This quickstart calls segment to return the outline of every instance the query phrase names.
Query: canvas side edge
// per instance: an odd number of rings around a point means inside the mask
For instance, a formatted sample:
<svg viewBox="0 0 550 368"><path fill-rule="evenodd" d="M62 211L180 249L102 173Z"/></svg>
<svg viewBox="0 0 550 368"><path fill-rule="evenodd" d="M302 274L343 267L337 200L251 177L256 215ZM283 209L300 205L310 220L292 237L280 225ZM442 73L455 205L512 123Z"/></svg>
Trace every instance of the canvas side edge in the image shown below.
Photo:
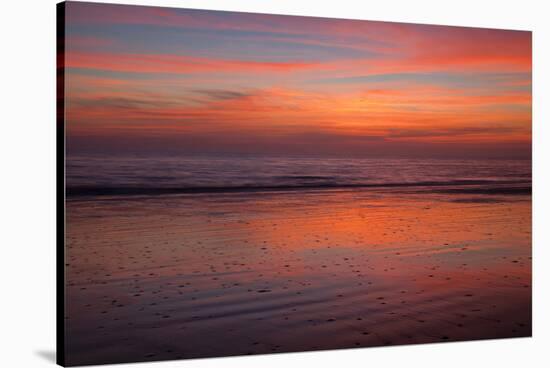
<svg viewBox="0 0 550 368"><path fill-rule="evenodd" d="M65 227L65 16L66 2L61 2L56 4L56 102L56 363L64 367L66 363L65 350L65 288Z"/></svg>

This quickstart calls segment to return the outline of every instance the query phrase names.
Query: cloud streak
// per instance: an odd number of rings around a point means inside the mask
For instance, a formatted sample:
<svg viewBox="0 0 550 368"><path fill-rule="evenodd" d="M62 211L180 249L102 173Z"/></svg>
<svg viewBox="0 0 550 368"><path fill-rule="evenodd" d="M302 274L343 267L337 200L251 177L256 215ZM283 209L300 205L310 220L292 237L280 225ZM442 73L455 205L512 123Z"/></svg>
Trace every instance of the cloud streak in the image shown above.
<svg viewBox="0 0 550 368"><path fill-rule="evenodd" d="M121 141L144 142L150 139L180 142L178 150L195 154L203 141L205 150L241 152L238 142L259 153L311 152L316 144L320 153L335 154L339 151L365 154L392 155L406 147L420 155L422 150L434 156L456 155L462 146L465 152L480 144L492 147L492 156L508 157L510 149L520 156L530 156L531 122L531 32L330 19L96 4L70 3L67 12L67 132L70 137L102 137L110 142ZM126 146L139 151L143 145L129 142Z"/></svg>

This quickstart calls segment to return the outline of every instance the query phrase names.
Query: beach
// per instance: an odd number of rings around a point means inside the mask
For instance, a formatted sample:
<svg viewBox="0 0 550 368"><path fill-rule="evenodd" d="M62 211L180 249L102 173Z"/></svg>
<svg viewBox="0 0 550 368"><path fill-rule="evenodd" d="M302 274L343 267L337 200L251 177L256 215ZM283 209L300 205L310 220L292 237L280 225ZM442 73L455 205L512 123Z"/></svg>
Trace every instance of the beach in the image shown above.
<svg viewBox="0 0 550 368"><path fill-rule="evenodd" d="M254 354L531 336L531 194L524 186L461 185L449 186L281 190L185 193L145 195L99 195L68 198L67 205L66 266L66 348L68 365L77 365Z"/></svg>

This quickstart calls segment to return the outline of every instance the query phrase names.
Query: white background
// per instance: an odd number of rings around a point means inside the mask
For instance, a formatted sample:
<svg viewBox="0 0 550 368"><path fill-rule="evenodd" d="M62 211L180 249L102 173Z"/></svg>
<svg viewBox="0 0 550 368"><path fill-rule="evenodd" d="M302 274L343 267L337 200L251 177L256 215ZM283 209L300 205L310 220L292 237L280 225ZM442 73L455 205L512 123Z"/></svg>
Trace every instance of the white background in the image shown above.
<svg viewBox="0 0 550 368"><path fill-rule="evenodd" d="M13 0L1 2L0 85L0 183L1 187L0 252L0 367L34 367L53 366L55 351L55 0ZM474 367L548 367L550 363L549 246L550 151L549 116L550 94L550 22L547 1L513 0L450 0L347 0L329 1L289 0L117 1L109 2L240 11L453 25L532 30L534 59L534 114L533 129L534 151L534 319L533 338L381 348L368 348L348 350L150 363L142 363L138 367L225 367L232 368L296 366L334 367L341 366Z"/></svg>

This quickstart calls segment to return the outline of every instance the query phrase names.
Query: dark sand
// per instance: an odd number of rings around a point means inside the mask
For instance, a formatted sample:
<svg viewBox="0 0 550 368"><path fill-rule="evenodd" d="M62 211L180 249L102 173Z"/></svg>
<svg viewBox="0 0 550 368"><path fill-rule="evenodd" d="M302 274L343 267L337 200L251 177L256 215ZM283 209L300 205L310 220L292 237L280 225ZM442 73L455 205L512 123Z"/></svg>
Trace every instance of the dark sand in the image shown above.
<svg viewBox="0 0 550 368"><path fill-rule="evenodd" d="M531 336L531 195L398 193L394 191L330 191L210 194L69 200L67 204L67 242L66 349L68 365L75 365L344 348Z"/></svg>

